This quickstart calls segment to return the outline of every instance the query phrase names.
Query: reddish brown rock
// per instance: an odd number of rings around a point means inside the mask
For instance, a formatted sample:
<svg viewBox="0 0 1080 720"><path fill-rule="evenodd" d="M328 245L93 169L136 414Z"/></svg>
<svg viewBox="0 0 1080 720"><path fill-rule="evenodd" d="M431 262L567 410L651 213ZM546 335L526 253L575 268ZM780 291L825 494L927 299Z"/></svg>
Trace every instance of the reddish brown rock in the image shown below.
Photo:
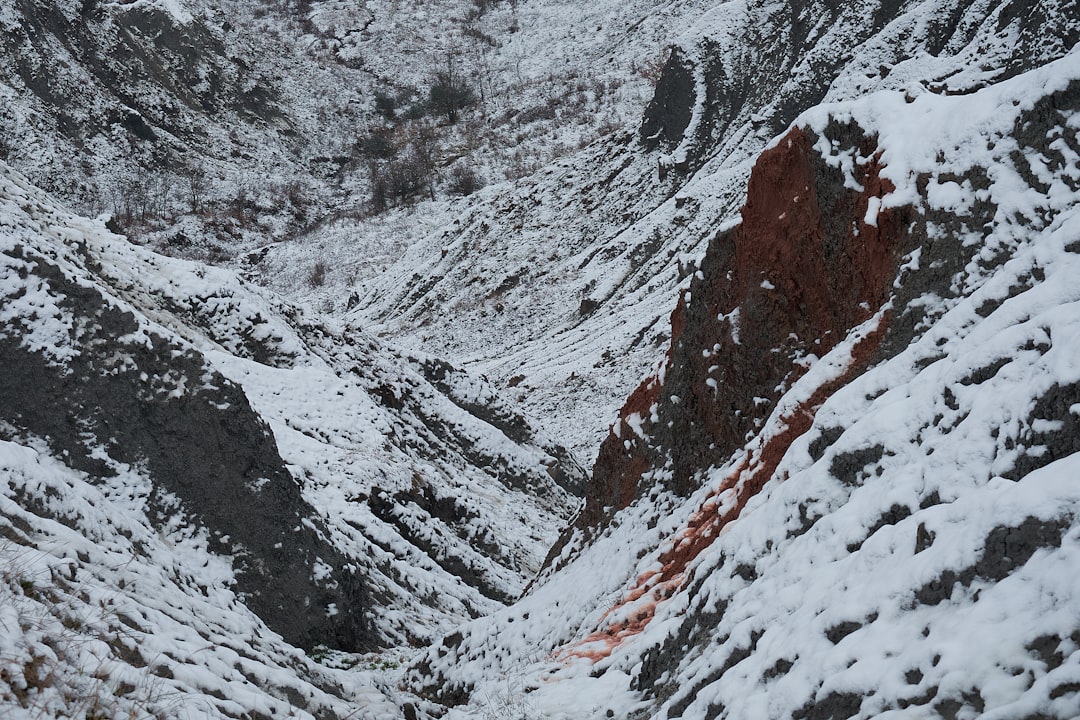
<svg viewBox="0 0 1080 720"><path fill-rule="evenodd" d="M672 314L672 341L664 371L646 381L632 394L599 452L578 528L592 530L602 527L613 513L629 505L644 490L642 478L655 469L653 481L684 495L698 487L702 470L729 460L759 431L783 391L805 372L807 355L823 356L855 327L875 314L888 299L905 227L904 211L884 210L868 215L869 207L894 188L880 173L879 156L871 142L855 132L859 161L847 183L841 171L826 164L813 148L814 139L797 127L760 157L751 175L741 225L712 239L700 270ZM809 427L809 419L792 417L782 448ZM747 488L763 485L776 463L761 462ZM811 419L815 407L804 414Z"/></svg>
<svg viewBox="0 0 1080 720"><path fill-rule="evenodd" d="M640 576L628 593L601 617L602 628L563 652L563 658L582 657L595 661L606 657L626 638L641 632L655 616L656 606L693 580L692 564L721 533L727 525L738 518L748 502L773 476L792 443L810 428L818 409L830 395L864 369L880 344L886 325L884 314L875 328L860 339L853 348L848 366L840 376L816 388L807 400L786 414L764 432L760 444L747 450L717 489L710 494L681 530L666 541L660 556L661 569ZM628 619L607 623L607 619L617 611Z"/></svg>
<svg viewBox="0 0 1080 720"><path fill-rule="evenodd" d="M645 479L684 495L699 487L705 470L734 460L733 469L682 529L667 541L660 555L661 569L638 578L629 593L609 610L597 631L564 654L599 659L650 622L657 606L689 582L694 562L772 477L793 442L810 428L818 408L835 391L867 368L876 354L888 327L888 314L883 312L876 326L853 344L847 367L838 377L812 390L804 402L764 427L777 401L806 371L808 355L823 356L855 328L878 313L889 298L907 223L906 210L879 210L880 198L894 188L880 176L880 153L854 128L837 128L854 137L859 159L849 179L817 155L812 137L797 127L758 159L750 179L741 225L712 239L697 277L672 312L672 341L664 369L634 390L600 450L577 529L594 533L647 489Z"/></svg>

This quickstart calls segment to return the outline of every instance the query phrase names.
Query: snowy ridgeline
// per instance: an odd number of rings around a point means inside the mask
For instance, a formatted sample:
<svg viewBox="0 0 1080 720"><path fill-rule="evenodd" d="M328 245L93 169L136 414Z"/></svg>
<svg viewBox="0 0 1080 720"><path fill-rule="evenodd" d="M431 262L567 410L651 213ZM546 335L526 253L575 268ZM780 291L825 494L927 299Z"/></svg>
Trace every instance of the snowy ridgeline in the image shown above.
<svg viewBox="0 0 1080 720"><path fill-rule="evenodd" d="M0 389L0 571L0 706L33 717L97 712L109 717L144 713L239 716L393 717L404 704L372 673L333 671L316 664L295 647L337 646L360 651L425 643L464 619L490 613L518 595L575 509L585 475L570 455L499 398L486 382L431 357L391 353L356 328L329 328L224 271L154 255L61 208L9 168L0 164L0 346L6 375ZM374 655L351 654L338 663L363 668L387 663Z"/></svg>
<svg viewBox="0 0 1080 720"><path fill-rule="evenodd" d="M523 600L446 638L407 672L411 687L432 697L472 700L446 717L465 718L495 706L544 718L834 718L838 717L1075 718L1080 712L1080 472L1080 289L1080 54L1074 51L1058 61L968 94L953 96L888 91L811 110L796 122L819 139L815 150L827 165L847 170L872 161L858 148L827 140L852 122L877 143L882 176L896 187L869 205L873 211L910 206L924 231L919 248L902 260L889 303L809 368L782 397L760 431L722 467L702 467L703 486L686 499L658 489L636 500L593 540L572 537L557 565ZM903 328L911 340L822 402L808 431L790 441L790 418L848 368L859 343L885 322ZM764 488L727 525L709 525L737 503L742 484L778 442L790 443ZM655 468L640 481L661 486L666 468Z"/></svg>
<svg viewBox="0 0 1080 720"><path fill-rule="evenodd" d="M489 188L471 197L467 211L453 205L422 216L427 226L418 231L413 215L395 212L354 232L328 233L273 247L264 265L268 284L322 302L349 296L339 285L352 275L360 301L356 312L405 347L434 346L451 361L483 372L544 421L557 438L590 461L630 388L653 369L669 338L669 315L712 236L738 219L753 159L802 112L820 103L853 100L874 91L966 93L1061 56L1076 42L1080 15L1074 0L972 2L965 0L839 3L813 0L785 3L754 1L720 3L673 3L646 13L672 13L669 29L677 49L658 81L654 102L637 110L645 119L519 181L514 187ZM388 267L381 258L376 273L350 264L347 254L375 237L398 243L402 250ZM341 270L328 276L326 287L307 289L296 278L318 252L329 253ZM552 54L567 45L552 39Z"/></svg>

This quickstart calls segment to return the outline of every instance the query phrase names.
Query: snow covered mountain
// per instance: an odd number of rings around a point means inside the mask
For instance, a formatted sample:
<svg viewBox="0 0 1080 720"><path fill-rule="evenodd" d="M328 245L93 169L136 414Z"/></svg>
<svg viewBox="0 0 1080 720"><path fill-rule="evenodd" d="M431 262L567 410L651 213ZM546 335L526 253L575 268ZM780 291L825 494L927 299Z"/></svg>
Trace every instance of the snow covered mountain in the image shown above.
<svg viewBox="0 0 1080 720"><path fill-rule="evenodd" d="M0 348L5 377L0 389L0 426L3 438L4 591L13 604L1 654L5 700L69 709L82 691L75 678L63 698L31 697L49 675L79 675L85 656L37 647L68 614L94 616L93 627L72 626L58 642L80 644L116 630L132 642L96 647L97 660L124 676L105 672L97 691L151 684L167 697L188 691L238 702L195 677L213 671L221 657L189 659L163 637L151 644L172 661L126 655L124 648L198 617L201 641L270 663L291 663L315 673L288 645L356 652L428 642L466 617L484 616L518 595L576 506L585 476L572 457L493 393L486 383L432 357L398 355L352 327L330 328L223 271L152 254L111 233L99 222L72 216L4 165L0 185L4 320ZM241 676L234 680L258 696L287 692ZM181 676L173 662L193 664L192 677Z"/></svg>
<svg viewBox="0 0 1080 720"><path fill-rule="evenodd" d="M326 0L251 2L246 0L8 0L0 5L0 158L86 216L111 213L114 227L168 254L221 262L278 242L319 247L346 243L365 249L363 261L350 256L348 274L331 271L325 282L341 287L376 271L382 259L395 257L397 242L357 239L357 221L370 222L373 233L386 206L425 219L442 215L447 204L483 185L520 177L616 128L637 119L673 24L701 9L692 4L659 10L646 0L624 3L475 2L471 0L368 0L360 4ZM432 94L442 72L454 99L451 123ZM303 290L315 260L305 257L303 271L280 280ZM321 299L333 308L337 292Z"/></svg>
<svg viewBox="0 0 1080 720"><path fill-rule="evenodd" d="M325 1L258 8L237 0L218 9L198 3L21 3L0 9L10 63L2 76L8 165L0 164L0 368L0 707L17 717L620 718L1080 718L1080 489L1077 485L1080 229L1080 6L1069 0L667 3ZM166 145L165 168L201 158L207 173L186 175L188 210L144 214L129 240L67 209L35 183L96 214L84 201L143 173ZM377 215L357 208L395 159L372 155L375 140L393 138L401 160L421 151L436 132L440 173L425 201L391 202ZM417 118L433 66L472 77L486 97L454 122ZM468 163L509 179L450 200L451 171ZM621 120L653 79L630 124L588 144L603 118L577 123L584 106ZM233 271L154 254L137 242L192 256L237 257ZM678 36L661 68L657 44ZM326 311L320 318L274 290ZM597 458L589 475L573 457Z"/></svg>
<svg viewBox="0 0 1080 720"><path fill-rule="evenodd" d="M755 160L739 222L718 227L671 317L671 348L657 371L630 396L600 449L582 512L551 553L544 574L518 604L459 629L412 664L407 677L412 689L457 708L447 717L466 717L493 702L537 717L778 718L932 717L1073 718L1080 714L1080 592L1074 570L1080 557L1076 444L1078 320L1075 282L1080 235L1080 57L1075 50L1025 72L1009 71L946 91L883 90L807 110Z"/></svg>
<svg viewBox="0 0 1080 720"><path fill-rule="evenodd" d="M966 93L1062 55L1077 43L1077 4L1072 2L934 2L738 2L718 4L682 28L639 127L600 140L573 157L561 159L507 192L493 193L413 242L396 265L366 283L357 311L396 341L409 347L437 346L454 361L484 373L543 418L560 439L591 460L627 391L653 369L668 340L672 299L690 276L714 234L739 219L750 169L757 155L802 112L819 103L855 99L877 89L908 93Z"/></svg>

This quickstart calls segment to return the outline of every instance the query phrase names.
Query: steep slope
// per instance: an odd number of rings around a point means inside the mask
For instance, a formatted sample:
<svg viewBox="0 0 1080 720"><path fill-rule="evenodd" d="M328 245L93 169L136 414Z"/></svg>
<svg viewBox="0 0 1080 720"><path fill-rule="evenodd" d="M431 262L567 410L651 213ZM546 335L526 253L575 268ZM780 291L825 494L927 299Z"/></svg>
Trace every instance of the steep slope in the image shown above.
<svg viewBox="0 0 1080 720"><path fill-rule="evenodd" d="M6 589L30 622L63 623L60 605L96 618L92 632L74 628L73 643L89 642L114 626L77 589L44 571L68 563L93 589L141 612L172 618L129 624L136 638L202 617L195 632L216 647L233 630L256 663L294 667L256 693L288 697L288 683L319 684L319 672L285 643L311 650L319 646L354 652L427 641L465 618L487 614L518 596L576 506L586 475L570 455L479 380L433 357L397 355L354 328L330 328L223 271L155 255L64 209L9 168L0 165L3 321L0 331L0 432L4 445L3 517L11 562ZM0 659L33 665L40 641L21 620L1 634ZM44 675L26 685L23 671L5 676L5 702L30 707L50 693ZM128 657L112 644L98 658L155 685L149 660ZM191 687L195 676L178 675L169 687L234 701L230 691ZM58 675L76 674L88 658L73 652L70 658L50 657ZM152 646L213 676L216 660L184 659L164 641ZM77 678L66 692L69 712L79 693ZM96 542L102 548L89 556L81 548ZM124 554L136 579L124 575ZM236 714L209 699L216 712Z"/></svg>
<svg viewBox="0 0 1080 720"><path fill-rule="evenodd" d="M512 192L493 193L457 218L419 240L360 296L360 314L409 347L438 346L456 361L488 375L541 415L566 419L554 432L584 455L595 452L629 387L651 372L668 340L669 300L695 269L713 235L737 221L752 160L803 111L818 103L858 98L873 90L891 89L908 93L966 93L1062 55L1079 40L1076 3L954 2L773 3L752 1L717 4L686 27L670 53L652 100L637 131L616 133L524 181ZM590 438L577 430L591 428Z"/></svg>
<svg viewBox="0 0 1080 720"><path fill-rule="evenodd" d="M1080 53L965 93L912 95L888 90L811 110L772 143L755 164L740 224L717 232L672 318L672 345L657 374L632 395L602 448L583 514L551 557L547 572L519 603L450 635L409 668L412 688L458 707L448 717L480 717L493 700L549 717L758 718L948 717L1073 718L1080 703L1080 588L1072 571L1080 552L1080 497L1075 486L1078 337L1075 278L1080 230Z"/></svg>
<svg viewBox="0 0 1080 720"><path fill-rule="evenodd" d="M264 60L259 43L240 37L225 14L200 3L166 2L104 3L96 0L49 2L20 0L4 4L0 17L5 62L0 73L4 127L0 134L0 158L27 175L35 184L65 199L87 214L112 213L115 222L146 231L166 217L187 226L170 228L171 247L178 252L196 240L206 254L206 236L293 231L304 224L302 194L312 192L311 182L285 189L287 176L304 176L303 161L312 144L298 139L310 135L313 118L291 101L274 65ZM231 196L233 209L248 212L278 194L277 227L247 228L222 218L199 217L202 213ZM262 180L257 185L244 176L257 172ZM217 222L221 232L199 228ZM320 85L332 72L310 79Z"/></svg>
<svg viewBox="0 0 1080 720"><path fill-rule="evenodd" d="M222 262L281 241L287 255L295 239L311 251L342 245L366 248L364 263L351 258L349 274L331 271L326 282L338 288L319 302L340 309L352 290L343 288L395 255L402 237L386 238L378 215L387 204L423 222L443 222L447 200L487 184L523 176L638 116L671 22L678 24L695 6L655 9L649 2L587 4L575 7L538 0L508 3L443 0L252 2L248 0L142 0L133 3L90 0L13 0L0 6L0 158L84 215L111 214L114 228L170 254ZM315 259L304 253L304 269L269 267L267 280L304 293ZM452 121L432 96L441 72L449 79L464 107L451 108Z"/></svg>
<svg viewBox="0 0 1080 720"><path fill-rule="evenodd" d="M323 643L356 651L372 644L365 589L352 579L354 569L325 539L326 531L279 455L269 428L252 410L242 392L185 343L139 317L93 282L104 260L75 220L49 208L33 190L4 178L4 318L0 354L6 372L0 396L7 441L41 439L70 469L103 479L138 465L155 481L155 492L145 499L147 516L160 528L178 521L172 514L181 509L197 524L212 529L211 549L235 556L238 590L248 596L253 609L292 643L308 647ZM327 611L334 606L357 607L357 614L337 617ZM23 493L21 485L11 485L10 492Z"/></svg>
<svg viewBox="0 0 1080 720"><path fill-rule="evenodd" d="M92 478L54 460L45 445L0 441L0 472L4 479L0 508L0 710L8 718L137 717L215 717L400 718L404 703L367 661L351 673L320 666L266 627L236 591L235 572L228 561L210 549L212 537L203 529L177 521L165 532L158 533L145 520L147 500L156 491L147 477L136 470L121 470L108 479Z"/></svg>
<svg viewBox="0 0 1080 720"><path fill-rule="evenodd" d="M0 164L2 275L0 419L0 702L18 716L169 714L180 702L216 717L390 716L602 718L1076 717L1080 688L1076 459L1080 159L1076 4L1073 2L727 3L706 14L672 51L641 129L616 133L511 188L490 188L455 222L449 206L391 213L380 227L423 222L388 239L360 238L378 259L403 255L348 303L359 306L347 325L318 320L229 273L154 255L67 211ZM370 10L328 2L306 6L287 51L312 38L311 57L348 68L369 39L353 21ZM266 247L246 256L248 274L273 283L305 276L322 241L347 245L356 229L341 217L309 244ZM328 650L425 645L397 690L375 671L329 671L309 658L368 664L377 657ZM276 173L312 169L274 160L277 131L232 114ZM210 21L164 1L105 7L208 28ZM350 267L321 263L334 282L306 295L341 307ZM557 423L556 442L503 399L509 390ZM590 480L563 445L586 448L604 437ZM424 352L432 347L495 377L497 386ZM391 334L412 349L392 351L372 334ZM617 405L646 369L653 372L616 414ZM560 4L521 3L541 18ZM683 17L687 4L642 18ZM605 17L602 5L572 17ZM238 243L267 240L263 229Z"/></svg>

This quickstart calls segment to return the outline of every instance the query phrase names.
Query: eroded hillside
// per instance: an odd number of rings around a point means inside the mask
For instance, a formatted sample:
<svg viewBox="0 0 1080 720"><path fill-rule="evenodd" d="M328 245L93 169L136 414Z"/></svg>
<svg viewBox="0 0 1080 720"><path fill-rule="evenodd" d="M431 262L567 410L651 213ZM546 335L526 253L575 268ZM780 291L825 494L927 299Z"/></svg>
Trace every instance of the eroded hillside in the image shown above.
<svg viewBox="0 0 1080 720"><path fill-rule="evenodd" d="M1080 14L1075 2L727 3L723 5L521 3L310 3L277 7L23 2L0 13L14 63L3 77L8 127L34 141L6 149L33 180L0 162L0 599L0 706L20 717L170 717L183 710L213 717L530 718L1075 718L1080 706L1080 491L1075 487L1080 339L1075 278L1080 271ZM41 183L70 199L196 155L209 162L204 209L161 214L125 238L34 186ZM431 77L429 44L448 28L471 37L472 67L506 115L483 120L494 144L454 148L479 106L440 121L410 116ZM440 125L444 171L426 200L397 198L373 216L369 183L391 158L347 159L382 129L413 153L422 123ZM657 90L632 123L588 145L571 109L606 97L615 118L635 101L606 84L628 71ZM530 159L508 180L451 201L438 193L463 158L503 171L515 141ZM596 70L574 96L554 93L568 49L581 50L571 71ZM237 258L237 272L151 253L146 239L179 254ZM636 67L644 44L676 34L664 66ZM307 104L312 95L363 75L364 82L328 96L335 107ZM80 114L64 116L57 87L83 94ZM249 100L244 71L269 73ZM258 284L320 306L320 316ZM174 87L181 67L207 80Z"/></svg>
<svg viewBox="0 0 1080 720"><path fill-rule="evenodd" d="M558 529L573 515L585 476L570 454L494 394L487 384L436 358L395 354L355 328L332 328L224 272L150 253L109 232L100 222L73 216L5 166L0 191L3 254L2 407L5 589L15 608L3 643L5 702L64 710L76 706L88 657L68 644L93 643L102 668L93 693L107 695L124 687L154 685L154 696L108 700L118 713L146 701L150 712L191 692L226 716L233 697L204 684L207 678L238 683L256 696L287 697L291 680L245 678L243 669L221 675L219 652L238 652L256 663L288 663L318 688L319 671L296 650L362 652L428 642L466 617L483 616L515 598L538 568ZM344 691L329 690L294 704L315 714L338 712ZM170 627L196 621L190 640L219 649L205 657L187 645L168 646ZM69 617L93 616L53 636Z"/></svg>
<svg viewBox="0 0 1080 720"><path fill-rule="evenodd" d="M1080 616L1076 583L1063 569L1076 561L1078 532L1075 488L1075 293L1071 283L1078 234L1077 55L968 92L911 94L888 90L806 112L756 160L739 224L718 230L672 315L669 355L630 397L600 450L583 512L549 556L546 571L520 603L449 636L409 669L410 687L441 702L476 704L505 691L489 680L492 667L517 679L516 702L545 717L1074 717L1077 707Z"/></svg>

